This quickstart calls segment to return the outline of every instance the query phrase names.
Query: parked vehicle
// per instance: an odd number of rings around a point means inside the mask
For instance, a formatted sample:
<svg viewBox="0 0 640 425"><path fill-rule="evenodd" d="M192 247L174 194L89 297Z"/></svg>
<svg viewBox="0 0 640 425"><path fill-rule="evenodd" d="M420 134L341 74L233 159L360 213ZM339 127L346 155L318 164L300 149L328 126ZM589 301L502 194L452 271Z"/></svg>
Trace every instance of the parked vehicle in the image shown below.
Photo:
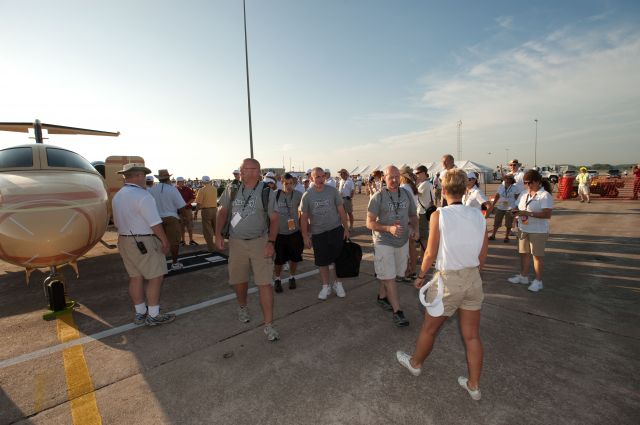
<svg viewBox="0 0 640 425"><path fill-rule="evenodd" d="M588 170L587 172L589 175L591 179L592 179L598 176L599 174L600 173L596 170Z"/></svg>
<svg viewBox="0 0 640 425"><path fill-rule="evenodd" d="M618 169L609 169L607 173L607 177L616 178L621 178L620 170Z"/></svg>

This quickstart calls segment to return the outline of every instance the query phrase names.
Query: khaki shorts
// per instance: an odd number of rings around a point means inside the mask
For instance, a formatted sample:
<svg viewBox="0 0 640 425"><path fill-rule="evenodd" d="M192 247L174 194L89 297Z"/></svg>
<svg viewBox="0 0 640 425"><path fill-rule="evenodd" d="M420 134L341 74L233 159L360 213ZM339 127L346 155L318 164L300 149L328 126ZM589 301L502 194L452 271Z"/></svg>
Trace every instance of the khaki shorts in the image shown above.
<svg viewBox="0 0 640 425"><path fill-rule="evenodd" d="M192 231L193 229L193 213L190 207L182 210L180 215L181 217L181 231L186 228L187 231Z"/></svg>
<svg viewBox="0 0 640 425"><path fill-rule="evenodd" d="M136 238L124 236L119 236L118 241L118 248L129 277L137 277L141 276L145 279L150 279L167 274L167 264L165 256L162 250L162 243L156 236L136 236ZM147 254L142 254L139 250L136 244L136 239L144 244L147 250Z"/></svg>
<svg viewBox="0 0 640 425"><path fill-rule="evenodd" d="M511 229L513 224L513 215L511 211L505 210L495 209L494 226L495 228L499 228L502 226L503 218L507 218L505 224L507 229Z"/></svg>
<svg viewBox="0 0 640 425"><path fill-rule="evenodd" d="M181 230L180 219L173 217L163 217L162 222L163 228L165 232L170 245L171 246L178 246L181 240Z"/></svg>
<svg viewBox="0 0 640 425"><path fill-rule="evenodd" d="M377 278L381 280L389 280L394 279L398 276L404 276L407 267L409 254L407 241L402 247L395 247L379 244L374 244L374 267Z"/></svg>
<svg viewBox="0 0 640 425"><path fill-rule="evenodd" d="M482 286L482 282L478 267L473 267L459 270L440 272L444 286L443 302L444 306L444 316L450 317L459 309L474 311L480 310L484 297Z"/></svg>
<svg viewBox="0 0 640 425"><path fill-rule="evenodd" d="M589 186L585 185L579 185L578 188L578 194L590 195L590 190Z"/></svg>
<svg viewBox="0 0 640 425"><path fill-rule="evenodd" d="M232 285L249 282L250 274L252 270L255 285L270 285L273 277L273 257L264 258L264 251L268 239L267 235L255 239L247 240L237 239L233 238L229 239L229 258L228 262L229 280L230 285Z"/></svg>
<svg viewBox="0 0 640 425"><path fill-rule="evenodd" d="M353 207L352 200L350 199L343 198L343 205L344 209L347 214L352 213L353 213Z"/></svg>
<svg viewBox="0 0 640 425"><path fill-rule="evenodd" d="M537 257L544 257L545 253L545 247L548 237L548 233L529 233L518 231L518 247L519 253L524 254L528 254L530 253Z"/></svg>

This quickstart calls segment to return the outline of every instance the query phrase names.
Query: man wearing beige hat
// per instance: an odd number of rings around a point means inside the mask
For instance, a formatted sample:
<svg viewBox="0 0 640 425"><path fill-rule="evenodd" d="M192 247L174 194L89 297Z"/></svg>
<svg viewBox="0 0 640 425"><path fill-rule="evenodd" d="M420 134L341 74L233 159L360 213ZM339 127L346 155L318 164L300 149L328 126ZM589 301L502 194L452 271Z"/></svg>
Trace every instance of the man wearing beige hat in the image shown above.
<svg viewBox="0 0 640 425"><path fill-rule="evenodd" d="M117 192L112 201L113 217L118 233L118 249L129 277L129 293L135 308L134 323L154 326L172 322L176 316L172 314L159 314L159 301L163 278L167 271L165 256L169 251L170 245L163 228L154 199L145 188L145 176L152 172L144 164L132 163L126 165L118 173L124 175L125 185ZM148 281L145 303L144 279Z"/></svg>
<svg viewBox="0 0 640 425"><path fill-rule="evenodd" d="M353 230L354 221L352 200L355 190L355 186L347 170L343 168L339 172L340 178L341 178L338 189L343 200L344 209L348 216L350 225L349 230Z"/></svg>
<svg viewBox="0 0 640 425"><path fill-rule="evenodd" d="M160 183L148 190L155 200L159 214L162 220L164 230L170 243L170 248L172 259L172 270L179 270L184 267L178 260L178 254L181 237L180 219L179 215L186 206L185 202L177 188L170 183L170 175L167 169L161 169L156 176Z"/></svg>

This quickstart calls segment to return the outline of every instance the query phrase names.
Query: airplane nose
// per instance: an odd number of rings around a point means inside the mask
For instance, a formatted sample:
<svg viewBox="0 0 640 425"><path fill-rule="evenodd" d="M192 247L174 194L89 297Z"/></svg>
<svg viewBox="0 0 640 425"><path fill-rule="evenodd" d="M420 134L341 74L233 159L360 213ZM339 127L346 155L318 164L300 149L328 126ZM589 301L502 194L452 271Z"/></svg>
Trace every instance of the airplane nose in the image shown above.
<svg viewBox="0 0 640 425"><path fill-rule="evenodd" d="M106 191L102 193L90 190L85 187L81 190L55 193L54 188L43 186L40 192L20 196L16 195L3 197L3 202L0 206L0 258L11 263L26 267L43 267L56 266L75 260L90 249L103 235L107 225L107 208Z"/></svg>

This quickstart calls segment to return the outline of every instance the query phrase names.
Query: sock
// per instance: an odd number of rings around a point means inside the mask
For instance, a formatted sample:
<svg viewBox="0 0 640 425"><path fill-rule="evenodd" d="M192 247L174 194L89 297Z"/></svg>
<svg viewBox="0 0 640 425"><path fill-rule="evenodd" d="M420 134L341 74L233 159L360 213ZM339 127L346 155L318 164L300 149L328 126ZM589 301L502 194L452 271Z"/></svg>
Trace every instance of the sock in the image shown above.
<svg viewBox="0 0 640 425"><path fill-rule="evenodd" d="M153 318L155 318L159 313L159 305L155 305L157 306L148 306L148 314Z"/></svg>
<svg viewBox="0 0 640 425"><path fill-rule="evenodd" d="M146 303L140 303L142 304L137 304L135 305L135 309L137 314L143 314L147 313L147 308Z"/></svg>

